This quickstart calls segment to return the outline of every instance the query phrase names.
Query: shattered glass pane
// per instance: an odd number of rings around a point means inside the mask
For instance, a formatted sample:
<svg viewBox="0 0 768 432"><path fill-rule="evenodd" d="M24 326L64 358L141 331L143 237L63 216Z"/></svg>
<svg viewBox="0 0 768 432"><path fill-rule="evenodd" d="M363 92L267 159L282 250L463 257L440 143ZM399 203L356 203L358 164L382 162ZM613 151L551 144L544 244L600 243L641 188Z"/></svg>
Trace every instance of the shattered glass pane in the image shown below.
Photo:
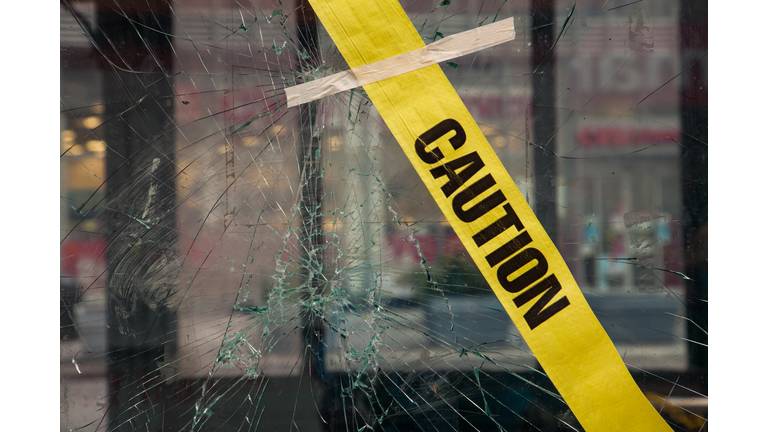
<svg viewBox="0 0 768 432"><path fill-rule="evenodd" d="M61 431L325 430L334 431L583 430L553 386L383 122L362 87L294 108L286 107L285 88L350 69L307 4L300 1L62 1L60 8L61 51L60 146L61 184ZM562 254L590 304L643 393L675 430L707 431L707 10L690 1L418 1L400 2L426 43L506 18L515 18L516 40L440 65Z"/></svg>

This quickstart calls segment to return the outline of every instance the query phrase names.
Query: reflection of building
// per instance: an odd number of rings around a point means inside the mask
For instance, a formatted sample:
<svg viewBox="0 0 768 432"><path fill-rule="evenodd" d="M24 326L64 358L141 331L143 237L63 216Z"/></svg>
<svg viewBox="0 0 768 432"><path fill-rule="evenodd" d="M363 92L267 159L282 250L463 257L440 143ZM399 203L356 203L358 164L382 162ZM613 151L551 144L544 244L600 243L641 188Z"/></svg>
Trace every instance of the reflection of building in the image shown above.
<svg viewBox="0 0 768 432"><path fill-rule="evenodd" d="M559 160L559 183L560 223L566 230L559 239L565 254L577 260L571 268L582 288L590 291L620 293L673 289L680 294L684 280L670 271L682 271L682 209L679 150L681 139L677 82L668 83L680 70L677 23L674 4L654 5L630 8L606 16L594 23L589 21L590 5L584 5L587 11L562 39L564 49L559 61L561 74L560 125L558 136L559 153L566 157Z"/></svg>
<svg viewBox="0 0 768 432"><path fill-rule="evenodd" d="M60 249L62 285L73 287L73 300L64 305L67 315L74 315L74 302L89 304L104 302L105 270L105 240L102 230L102 223L98 220L96 207L106 192L104 185L106 174L105 156L107 151L106 143L94 132L104 121L98 74L91 71L74 71L63 68L61 72L61 113L60 127L61 131L60 150L60 240L64 240ZM70 15L67 21L62 14L62 27L74 25Z"/></svg>

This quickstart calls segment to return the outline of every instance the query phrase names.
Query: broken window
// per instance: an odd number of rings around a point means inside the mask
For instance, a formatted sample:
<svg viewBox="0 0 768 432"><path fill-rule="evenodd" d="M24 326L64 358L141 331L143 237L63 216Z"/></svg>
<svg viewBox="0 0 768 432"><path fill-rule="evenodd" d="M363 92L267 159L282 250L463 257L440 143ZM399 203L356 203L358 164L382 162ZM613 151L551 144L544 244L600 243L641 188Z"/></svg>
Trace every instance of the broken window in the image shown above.
<svg viewBox="0 0 768 432"><path fill-rule="evenodd" d="M103 431L258 430L583 430L543 370L361 87L289 109L284 89L350 69L308 4L297 1L62 1L61 8L61 430ZM586 298L641 390L674 430L707 430L707 64L706 9L699 11L688 1L596 2L426 0L400 2L425 43L513 17L516 40L448 61L440 66L565 259Z"/></svg>

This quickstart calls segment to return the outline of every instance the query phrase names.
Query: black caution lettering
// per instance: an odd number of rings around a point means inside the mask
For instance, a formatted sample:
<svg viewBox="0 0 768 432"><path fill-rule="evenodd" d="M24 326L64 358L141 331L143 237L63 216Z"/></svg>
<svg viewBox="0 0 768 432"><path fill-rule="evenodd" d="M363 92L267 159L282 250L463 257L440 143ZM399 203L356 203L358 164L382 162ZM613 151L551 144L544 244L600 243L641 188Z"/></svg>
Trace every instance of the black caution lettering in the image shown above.
<svg viewBox="0 0 768 432"><path fill-rule="evenodd" d="M442 151L438 148L428 151L426 148L432 144L440 138L452 131L456 133L448 140L455 150L461 147L466 141L466 133L460 124L455 119L447 119L442 121L418 137L415 142L415 148L416 152L421 159L428 164L432 164L437 162L444 158Z"/></svg>
<svg viewBox="0 0 768 432"><path fill-rule="evenodd" d="M509 203L502 206L506 213L505 215L485 228L481 231L473 236L474 241L478 247L483 245L497 236L509 228L513 226L519 231L523 231L524 227L521 221Z"/></svg>
<svg viewBox="0 0 768 432"><path fill-rule="evenodd" d="M527 248L504 263L500 266L497 272L497 276L500 283L505 290L512 293L516 293L521 291L544 276L548 269L547 261L541 252L534 248ZM516 278L509 280L509 276L535 260L537 262L535 266Z"/></svg>
<svg viewBox="0 0 768 432"><path fill-rule="evenodd" d="M504 260L518 252L525 246L531 243L532 239L527 231L526 231L519 234L514 238L498 248L493 252L486 256L487 261L491 267L494 267Z"/></svg>
<svg viewBox="0 0 768 432"><path fill-rule="evenodd" d="M443 185L441 189L446 197L450 196L463 185L473 176L479 172L485 165L476 151L453 160L431 170L430 172L435 179L437 179L443 176L448 176L448 182ZM457 172L460 168L461 172Z"/></svg>
<svg viewBox="0 0 768 432"><path fill-rule="evenodd" d="M486 214L494 208L506 201L504 194L498 190L480 202L465 210L463 207L472 200L491 188L496 182L490 173L456 195L453 200L453 209L458 218L462 221L469 223L481 217Z"/></svg>
<svg viewBox="0 0 768 432"><path fill-rule="evenodd" d="M542 297L523 315L531 330L543 323L570 304L569 300L565 296L559 299L548 307L544 308L555 296L562 288L554 273L521 294L514 298L514 302L517 307L521 307L528 302L543 293Z"/></svg>

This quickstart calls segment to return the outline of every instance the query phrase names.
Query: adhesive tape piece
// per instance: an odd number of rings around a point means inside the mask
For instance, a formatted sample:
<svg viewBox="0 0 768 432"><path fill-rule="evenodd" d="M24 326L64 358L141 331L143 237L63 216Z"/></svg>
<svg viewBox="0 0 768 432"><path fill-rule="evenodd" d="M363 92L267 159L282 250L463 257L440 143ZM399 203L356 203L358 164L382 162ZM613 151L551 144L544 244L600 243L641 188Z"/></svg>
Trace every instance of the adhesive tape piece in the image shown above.
<svg viewBox="0 0 768 432"><path fill-rule="evenodd" d="M288 107L293 107L329 96L338 93L362 86L351 69L343 72L291 87L285 89Z"/></svg>
<svg viewBox="0 0 768 432"><path fill-rule="evenodd" d="M366 92L449 222L541 365L582 426L587 431L672 431L636 385L618 353L584 298L566 264L440 67L433 64L386 79L363 85ZM421 51L426 46L397 0L362 2L358 0L310 0L315 11L353 71L376 62L414 52L429 53L428 63L452 52L450 46ZM483 37L481 33L474 36L473 44Z"/></svg>
<svg viewBox="0 0 768 432"><path fill-rule="evenodd" d="M285 89L288 107L297 106L341 92L400 75L445 61L453 59L510 41L515 39L514 18L504 20L446 37L421 48L349 70Z"/></svg>

